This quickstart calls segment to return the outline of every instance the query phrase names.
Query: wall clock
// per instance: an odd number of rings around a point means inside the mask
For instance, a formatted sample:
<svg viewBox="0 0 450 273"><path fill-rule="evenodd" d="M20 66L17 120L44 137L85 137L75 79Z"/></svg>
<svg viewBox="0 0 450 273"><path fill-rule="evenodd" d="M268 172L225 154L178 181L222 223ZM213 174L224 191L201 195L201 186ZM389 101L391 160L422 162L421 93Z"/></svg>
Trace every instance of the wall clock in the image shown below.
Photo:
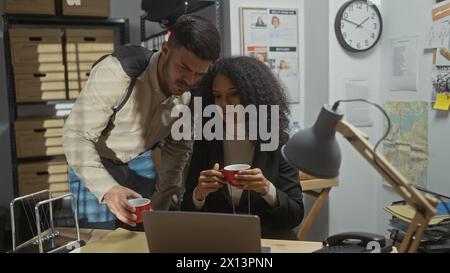
<svg viewBox="0 0 450 273"><path fill-rule="evenodd" d="M377 6L371 2L366 0L353 0L345 3L338 12L335 22L335 30L337 38L343 48L351 52L363 52L372 49L378 42L381 36L383 28L383 24L381 14Z"/></svg>

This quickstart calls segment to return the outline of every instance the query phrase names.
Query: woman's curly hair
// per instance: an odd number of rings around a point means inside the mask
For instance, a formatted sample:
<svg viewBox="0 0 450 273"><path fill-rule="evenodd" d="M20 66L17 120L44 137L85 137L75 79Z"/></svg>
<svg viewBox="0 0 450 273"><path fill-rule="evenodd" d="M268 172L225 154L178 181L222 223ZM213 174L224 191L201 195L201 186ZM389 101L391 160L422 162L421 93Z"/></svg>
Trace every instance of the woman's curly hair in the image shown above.
<svg viewBox="0 0 450 273"><path fill-rule="evenodd" d="M280 110L279 117L279 127L280 145L286 144L288 137L287 133L289 126L289 119L290 111L287 96L282 86L270 69L266 65L255 58L243 56L229 57L222 58L216 61L195 89L194 95L202 96L203 100L203 107L214 104L214 97L212 91L213 81L219 73L229 78L236 87L240 98L241 104L245 107L249 105L254 105L257 107L261 105L268 105L266 106L278 105ZM271 114L269 110L268 117L268 128L270 128ZM261 142L259 139L257 142Z"/></svg>

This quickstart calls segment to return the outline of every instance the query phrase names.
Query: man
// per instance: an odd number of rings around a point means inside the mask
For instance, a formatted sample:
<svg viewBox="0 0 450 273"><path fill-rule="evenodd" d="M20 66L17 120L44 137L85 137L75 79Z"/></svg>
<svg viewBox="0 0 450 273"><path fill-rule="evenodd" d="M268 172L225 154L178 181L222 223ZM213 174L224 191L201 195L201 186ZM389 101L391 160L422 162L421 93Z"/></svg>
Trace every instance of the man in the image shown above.
<svg viewBox="0 0 450 273"><path fill-rule="evenodd" d="M170 112L177 105L189 105L191 98L190 90L207 72L210 66L220 55L220 36L215 26L208 21L198 16L184 15L170 28L171 34L168 42L163 44L162 51L152 54L140 75L135 79L130 77L145 60L144 56L131 56L133 51L140 52L138 47L123 48L122 53L106 57L93 67L89 79L74 106L64 128L63 139L64 150L70 167L69 176L71 191L78 195L80 218L85 220L88 227L114 228L112 215L102 215L102 210L106 213L110 212L122 222L132 227L136 226L135 209L127 203L128 198L151 197L153 208L159 210L167 210L170 205L170 196L179 193L182 181L182 173L192 148L192 141L174 141L170 135L171 127L176 119L171 117ZM151 160L151 148L164 141L161 150L161 161L158 180L154 171L154 165Z"/></svg>

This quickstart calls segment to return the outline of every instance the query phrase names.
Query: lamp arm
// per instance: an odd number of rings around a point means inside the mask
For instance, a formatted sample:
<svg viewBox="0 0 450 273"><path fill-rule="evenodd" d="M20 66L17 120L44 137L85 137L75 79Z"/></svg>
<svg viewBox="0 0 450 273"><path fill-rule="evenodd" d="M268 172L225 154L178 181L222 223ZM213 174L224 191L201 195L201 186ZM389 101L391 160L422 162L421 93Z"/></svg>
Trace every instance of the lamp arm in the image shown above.
<svg viewBox="0 0 450 273"><path fill-rule="evenodd" d="M436 212L436 207L439 201L430 195L424 195L411 185L403 175L397 171L395 167L391 164L381 155L375 152L373 147L367 139L367 135L342 119L336 126L336 131L343 135L350 143L372 166L394 189L408 204L415 209L415 216L410 224L400 247L399 252L406 252L411 253L416 252L419 246L429 222Z"/></svg>

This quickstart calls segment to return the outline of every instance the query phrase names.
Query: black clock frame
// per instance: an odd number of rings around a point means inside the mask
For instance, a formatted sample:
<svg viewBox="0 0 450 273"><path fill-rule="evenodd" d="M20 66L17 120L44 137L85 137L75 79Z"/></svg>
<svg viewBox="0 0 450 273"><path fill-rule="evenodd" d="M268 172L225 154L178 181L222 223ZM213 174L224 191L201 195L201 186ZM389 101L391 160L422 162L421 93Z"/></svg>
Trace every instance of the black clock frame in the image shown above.
<svg viewBox="0 0 450 273"><path fill-rule="evenodd" d="M347 43L342 35L341 28L341 23L343 15L348 6L356 2L365 2L369 4L367 0L351 0L343 4L343 5L339 10L336 16L335 23L335 33L338 40L342 47L347 50L354 53L365 52L370 50L377 45L380 39L383 32L383 22L381 14L378 8L374 3L373 5L374 9L380 19L380 27L379 34L376 40L373 44L373 45L366 49L356 49L347 44Z"/></svg>

